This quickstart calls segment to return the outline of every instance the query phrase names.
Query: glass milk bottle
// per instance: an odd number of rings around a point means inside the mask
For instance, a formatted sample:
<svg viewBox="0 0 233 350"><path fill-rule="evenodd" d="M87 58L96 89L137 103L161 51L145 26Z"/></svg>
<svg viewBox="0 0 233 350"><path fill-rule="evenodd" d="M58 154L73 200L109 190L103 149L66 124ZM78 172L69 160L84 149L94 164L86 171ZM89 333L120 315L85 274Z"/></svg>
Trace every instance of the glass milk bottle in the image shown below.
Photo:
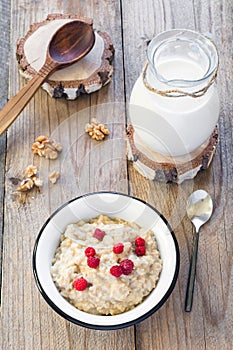
<svg viewBox="0 0 233 350"><path fill-rule="evenodd" d="M163 32L155 37L150 43L147 50L148 63L134 85L131 95L129 109L130 119L135 131L135 137L152 150L163 155L175 157L191 153L207 142L217 123L219 115L219 101L215 81L218 68L218 54L215 44L208 38L196 32L180 29Z"/></svg>

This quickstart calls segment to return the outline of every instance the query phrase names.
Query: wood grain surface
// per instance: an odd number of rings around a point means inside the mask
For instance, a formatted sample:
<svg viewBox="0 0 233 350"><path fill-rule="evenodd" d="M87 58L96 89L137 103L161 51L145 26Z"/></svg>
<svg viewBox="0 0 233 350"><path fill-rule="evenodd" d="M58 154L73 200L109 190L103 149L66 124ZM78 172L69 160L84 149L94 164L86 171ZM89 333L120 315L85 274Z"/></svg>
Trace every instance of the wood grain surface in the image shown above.
<svg viewBox="0 0 233 350"><path fill-rule="evenodd" d="M1 49L0 68L0 109L7 103L8 91L8 67L9 58L8 56L10 44L10 6L8 2L6 3L0 2L0 32L4 34L1 37L0 45ZM2 246L3 232L4 214L3 210L4 200L4 192L5 170L6 148L6 135L0 136L0 264L2 267ZM0 285L1 283L2 269L0 269Z"/></svg>
<svg viewBox="0 0 233 350"><path fill-rule="evenodd" d="M48 13L76 13L94 18L94 27L109 34L115 46L114 72L112 82L98 92L72 101L51 99L46 92L40 89L12 126L1 140L0 184L1 188L0 204L5 203L0 215L3 234L2 241L1 334L1 350L35 350L39 349L116 350L187 350L232 350L233 324L233 276L232 272L233 228L233 218L232 214L233 200L232 104L233 99L232 84L232 59L233 55L232 38L233 5L229 0L193 0L181 1L169 0L123 1L103 0L77 1L25 0L11 1L3 0L0 5L0 28L3 35L0 42L1 52L0 60L1 76L0 86L1 96L1 107L25 85L24 79L19 76L15 53L17 39L25 35L31 23L45 19ZM116 331L98 331L81 328L66 321L50 309L35 286L31 264L34 242L40 228L48 216L62 203L81 194L99 190L112 190L131 194L145 200L157 208L168 220L172 226L179 243L181 255L181 264L178 282L171 296L162 308L151 317L136 326ZM197 176L194 180L185 182L181 185L156 183L145 179L126 162L124 133L127 117L127 105L134 82L140 73L146 58L145 54L148 41L160 31L180 27L213 33L220 55L220 69L218 80L221 108L219 124L220 142L211 167ZM184 313L184 301L192 243L192 226L185 214L185 204L190 192L201 187L211 193L214 203L213 219L201 230L193 308L191 313ZM50 134L63 145L63 151L57 160L49 161L32 155L31 146L36 136ZM36 164L45 183L40 193L32 192L22 201L16 190L17 182L23 177L24 169L31 163ZM84 135L84 125L94 116L104 121L111 130L111 137L99 145ZM60 170L61 177L53 187L48 182L48 174L53 170Z"/></svg>

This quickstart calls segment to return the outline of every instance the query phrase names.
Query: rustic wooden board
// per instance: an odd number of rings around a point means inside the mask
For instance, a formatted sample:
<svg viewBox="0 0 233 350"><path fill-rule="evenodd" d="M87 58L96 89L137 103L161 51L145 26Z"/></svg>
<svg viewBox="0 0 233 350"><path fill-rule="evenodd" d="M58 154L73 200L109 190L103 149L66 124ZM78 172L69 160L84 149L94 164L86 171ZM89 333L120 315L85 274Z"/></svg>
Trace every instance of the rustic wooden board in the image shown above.
<svg viewBox="0 0 233 350"><path fill-rule="evenodd" d="M232 105L232 5L230 1L211 0L163 1L117 1L105 0L56 2L49 0L16 1L11 0L11 24L9 97L13 96L25 83L19 76L14 52L17 38L23 36L31 23L45 19L48 13L78 13L92 17L97 28L110 34L116 50L114 63L115 71L112 83L97 93L82 97L77 101L52 100L41 88L8 131L7 144L3 254L2 302L1 313L2 349L43 350L65 349L92 350L113 349L136 350L200 350L230 350L232 342L232 314L233 304L232 277L233 223L232 212L233 202ZM68 323L50 309L37 290L31 271L31 257L35 238L40 227L51 212L63 202L82 193L102 189L116 190L133 194L147 201L158 208L169 221L175 232L181 249L181 265L178 283L170 299L157 313L137 326L117 331L106 332L89 330ZM124 104L111 104L128 100L134 83L144 64L147 41L161 30L184 27L214 34L220 51L221 63L218 81L222 105L219 125L220 133L220 143L210 168L196 177L194 181L185 182L181 185L156 183L145 179L128 164L129 179L127 173L123 139L125 122ZM209 191L214 200L214 213L212 219L204 228L200 238L196 285L192 313L187 314L183 311L189 261L191 252L192 227L185 215L185 203L189 194L196 188L203 188ZM33 161L45 178L50 170L62 169L62 175L55 186L45 183L41 194L31 195L23 206L19 201L15 190L17 179L22 177L24 168ZM52 134L64 144L65 151L54 163L31 156L31 145L38 134ZM112 132L108 141L98 145L83 134L83 125L96 113L101 114ZM1 23L7 32L9 12ZM110 102L104 113L99 105ZM3 9L9 9L9 3L3 0ZM117 126L113 126L113 116ZM62 123L63 127L57 128Z"/></svg>
<svg viewBox="0 0 233 350"><path fill-rule="evenodd" d="M0 67L0 109L7 103L8 91L8 55L10 44L10 6L9 2L0 2L0 32L6 34L1 39L1 44ZM6 135L0 136L0 267L2 264L2 242L3 238L4 208L4 191L5 169L6 147ZM0 271L0 287L1 285L2 268Z"/></svg>
<svg viewBox="0 0 233 350"><path fill-rule="evenodd" d="M232 90L229 85L232 81L232 63L230 59L232 52L231 38L232 34L232 4L226 1L182 1L170 2L165 0L159 2L155 1L137 2L137 4L130 2L123 2L123 21L125 69L126 96L128 102L133 85L143 66L146 58L145 53L147 42L156 34L163 30L174 28L184 28L213 33L220 51L221 66L218 81L221 102L220 129L220 144L211 166L207 171L199 173L193 181L186 182L179 186L173 184L167 185L145 180L130 164L129 169L129 177L131 193L148 201L155 206L165 215L172 225L179 243L181 252L181 265L178 283L171 298L160 311L136 327L136 349L216 349L221 348L230 350L232 342L232 311L233 307L232 272L232 245L233 241L232 232L233 223L230 211L232 206L233 182L229 182L229 176L232 172L232 119L230 119L232 108ZM209 191L214 200L215 209L213 217L209 223L203 229L203 233L200 237L199 251L193 310L191 314L184 314L184 303L190 256L192 244L192 226L185 216L185 203L192 189L204 188Z"/></svg>

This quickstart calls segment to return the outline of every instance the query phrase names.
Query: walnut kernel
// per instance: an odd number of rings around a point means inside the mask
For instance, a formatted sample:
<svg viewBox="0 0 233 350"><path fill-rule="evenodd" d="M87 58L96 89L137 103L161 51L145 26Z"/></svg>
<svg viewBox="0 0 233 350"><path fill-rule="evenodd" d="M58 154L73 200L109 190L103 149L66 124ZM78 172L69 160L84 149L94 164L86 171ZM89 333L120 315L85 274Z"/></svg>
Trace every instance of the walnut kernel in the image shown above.
<svg viewBox="0 0 233 350"><path fill-rule="evenodd" d="M17 190L21 192L25 192L31 190L34 186L39 187L41 187L43 184L43 180L36 176L37 172L37 168L35 166L31 165L30 165L26 168L25 172L25 176L23 180L21 181L20 186L17 187Z"/></svg>
<svg viewBox="0 0 233 350"><path fill-rule="evenodd" d="M85 132L87 132L91 138L92 138L98 141L103 140L105 137L106 136L110 134L110 132L106 127L106 126L98 121L97 120L96 118L92 118L91 123L87 123L85 127Z"/></svg>
<svg viewBox="0 0 233 350"><path fill-rule="evenodd" d="M37 187L42 187L43 183L43 180L38 177L35 176L32 178L34 182L34 185Z"/></svg>
<svg viewBox="0 0 233 350"><path fill-rule="evenodd" d="M32 148L33 154L37 154L42 157L43 155L45 158L52 159L56 159L58 156L58 152L61 152L62 150L62 145L59 143L57 143L52 139L50 137L41 135L35 139L35 141L32 146Z"/></svg>
<svg viewBox="0 0 233 350"><path fill-rule="evenodd" d="M26 168L25 173L25 177L27 178L32 177L32 176L37 174L37 167L33 166L34 165L30 165Z"/></svg>
<svg viewBox="0 0 233 350"><path fill-rule="evenodd" d="M34 185L34 181L30 178L27 178L23 180L22 181L20 184L21 185L17 187L17 190L20 191L24 192L29 190L32 189Z"/></svg>
<svg viewBox="0 0 233 350"><path fill-rule="evenodd" d="M59 178L60 177L60 173L56 171L53 171L53 172L49 174L49 179L52 184L55 184Z"/></svg>

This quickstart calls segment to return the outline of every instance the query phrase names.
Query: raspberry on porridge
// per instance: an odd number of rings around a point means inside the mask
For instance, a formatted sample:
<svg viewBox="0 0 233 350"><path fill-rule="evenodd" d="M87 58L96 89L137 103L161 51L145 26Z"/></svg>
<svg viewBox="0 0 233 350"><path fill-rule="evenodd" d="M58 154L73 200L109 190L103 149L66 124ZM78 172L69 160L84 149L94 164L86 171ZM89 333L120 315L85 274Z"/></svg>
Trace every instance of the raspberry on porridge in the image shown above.
<svg viewBox="0 0 233 350"><path fill-rule="evenodd" d="M100 315L112 315L119 314L131 309L143 301L144 298L156 287L162 268L162 262L153 231L139 227L137 224L117 218L112 219L104 215L101 215L86 222L82 220L74 224L69 224L61 237L61 242L56 250L51 269L52 278L61 295L77 308L88 313Z"/></svg>
<svg viewBox="0 0 233 350"><path fill-rule="evenodd" d="M94 256L96 253L95 249L92 247L87 247L85 250L85 254L88 258L90 256Z"/></svg>
<svg viewBox="0 0 233 350"><path fill-rule="evenodd" d="M113 248L113 252L116 254L121 254L122 253L124 249L124 245L122 243L118 243L114 245Z"/></svg>
<svg viewBox="0 0 233 350"><path fill-rule="evenodd" d="M136 248L135 251L135 252L137 256L141 256L145 255L146 251L145 247L144 246L140 246Z"/></svg>
<svg viewBox="0 0 233 350"><path fill-rule="evenodd" d="M73 284L74 288L79 291L84 291L82 290L86 289L87 285L87 281L83 278L78 278L80 279L75 280Z"/></svg>

